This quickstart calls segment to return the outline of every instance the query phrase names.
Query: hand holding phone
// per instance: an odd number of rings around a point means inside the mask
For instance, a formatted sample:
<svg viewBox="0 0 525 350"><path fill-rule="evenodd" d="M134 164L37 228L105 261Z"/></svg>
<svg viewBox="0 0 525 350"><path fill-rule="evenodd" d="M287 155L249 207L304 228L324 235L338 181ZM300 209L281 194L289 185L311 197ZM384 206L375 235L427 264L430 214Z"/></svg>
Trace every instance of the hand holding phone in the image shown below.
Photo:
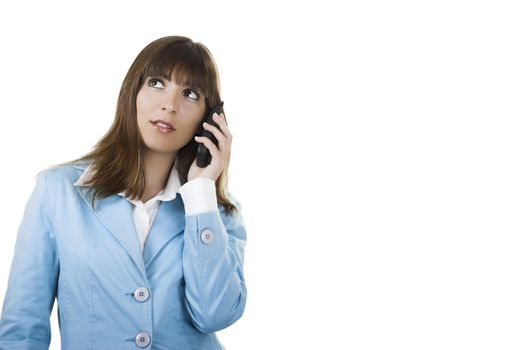
<svg viewBox="0 0 525 350"><path fill-rule="evenodd" d="M199 143L196 156L196 162L197 166L203 168L209 165L211 161L212 156L207 147L203 144ZM218 105L214 107L209 109L205 120L207 123L216 127L220 130L219 126L213 119L213 114L216 113L219 115L223 112L223 106L224 102L222 100ZM217 147L218 145L218 141L213 134L209 131L204 129L201 136L209 138Z"/></svg>

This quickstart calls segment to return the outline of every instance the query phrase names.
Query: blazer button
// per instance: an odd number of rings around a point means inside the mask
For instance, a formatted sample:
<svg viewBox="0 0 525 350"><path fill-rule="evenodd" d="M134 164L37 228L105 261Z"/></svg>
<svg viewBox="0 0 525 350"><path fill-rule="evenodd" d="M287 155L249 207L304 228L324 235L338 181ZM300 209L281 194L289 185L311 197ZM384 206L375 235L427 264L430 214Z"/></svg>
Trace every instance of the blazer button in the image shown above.
<svg viewBox="0 0 525 350"><path fill-rule="evenodd" d="M144 348L148 346L150 343L150 337L148 333L144 332L141 332L137 334L135 338L135 342L136 346L140 348Z"/></svg>
<svg viewBox="0 0 525 350"><path fill-rule="evenodd" d="M135 300L139 302L143 302L147 300L149 297L149 292L147 288L143 287L138 287L134 292L134 296Z"/></svg>
<svg viewBox="0 0 525 350"><path fill-rule="evenodd" d="M210 229L204 229L201 234L201 240L203 243L208 245L209 244L213 241L214 237L213 231Z"/></svg>

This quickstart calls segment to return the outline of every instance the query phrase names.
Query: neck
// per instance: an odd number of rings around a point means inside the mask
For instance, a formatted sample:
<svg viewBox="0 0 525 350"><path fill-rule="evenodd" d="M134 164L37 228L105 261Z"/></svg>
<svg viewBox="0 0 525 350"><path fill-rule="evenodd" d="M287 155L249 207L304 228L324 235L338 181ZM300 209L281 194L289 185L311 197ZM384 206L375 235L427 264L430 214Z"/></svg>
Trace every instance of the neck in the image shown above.
<svg viewBox="0 0 525 350"><path fill-rule="evenodd" d="M143 195L141 199L144 203L153 197L165 187L177 153L169 153L147 152L144 153L144 163L146 175L146 186Z"/></svg>

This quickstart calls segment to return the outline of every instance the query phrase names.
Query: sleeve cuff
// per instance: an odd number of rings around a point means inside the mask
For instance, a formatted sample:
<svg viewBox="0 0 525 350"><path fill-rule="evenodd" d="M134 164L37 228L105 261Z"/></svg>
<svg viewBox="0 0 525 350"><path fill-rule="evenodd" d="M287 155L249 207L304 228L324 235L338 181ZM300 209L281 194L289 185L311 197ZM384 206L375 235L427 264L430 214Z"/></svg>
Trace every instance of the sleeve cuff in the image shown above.
<svg viewBox="0 0 525 350"><path fill-rule="evenodd" d="M187 182L178 189L184 203L185 211L186 215L194 215L211 211L218 211L217 199L216 196L215 181L208 178L197 178Z"/></svg>

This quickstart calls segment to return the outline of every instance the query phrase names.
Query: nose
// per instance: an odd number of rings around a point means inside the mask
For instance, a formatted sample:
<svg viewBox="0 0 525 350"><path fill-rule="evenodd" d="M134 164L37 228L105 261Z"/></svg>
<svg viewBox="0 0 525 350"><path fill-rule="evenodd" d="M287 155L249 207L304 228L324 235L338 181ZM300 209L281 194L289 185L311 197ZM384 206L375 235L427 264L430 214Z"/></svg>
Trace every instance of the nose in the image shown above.
<svg viewBox="0 0 525 350"><path fill-rule="evenodd" d="M162 109L164 111L166 111L170 113L176 114L178 109L177 96L175 93L173 96L169 96L164 102L163 100Z"/></svg>

